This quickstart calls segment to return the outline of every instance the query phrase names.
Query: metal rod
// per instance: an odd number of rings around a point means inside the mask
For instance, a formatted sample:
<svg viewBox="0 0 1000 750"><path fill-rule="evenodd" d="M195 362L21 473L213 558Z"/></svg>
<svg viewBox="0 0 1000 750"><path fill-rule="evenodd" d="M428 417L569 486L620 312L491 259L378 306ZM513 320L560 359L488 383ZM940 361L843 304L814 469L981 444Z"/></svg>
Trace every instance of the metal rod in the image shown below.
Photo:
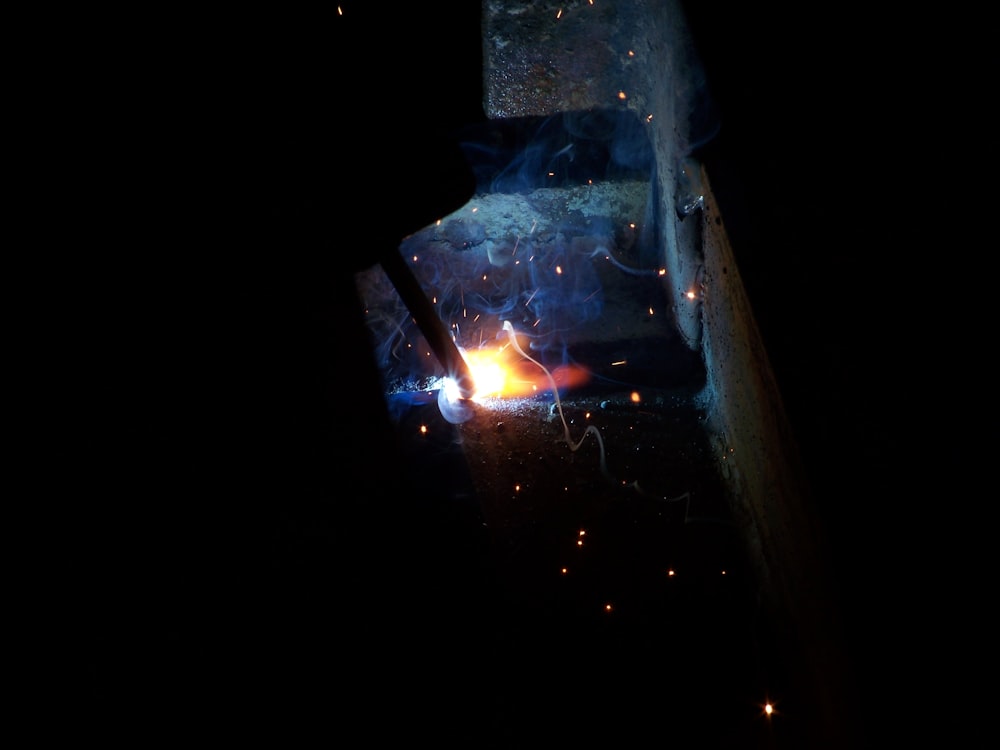
<svg viewBox="0 0 1000 750"><path fill-rule="evenodd" d="M441 319L409 266L398 251L391 251L379 259L382 266L447 375L455 380L462 398L469 399L475 394L475 387L471 372Z"/></svg>

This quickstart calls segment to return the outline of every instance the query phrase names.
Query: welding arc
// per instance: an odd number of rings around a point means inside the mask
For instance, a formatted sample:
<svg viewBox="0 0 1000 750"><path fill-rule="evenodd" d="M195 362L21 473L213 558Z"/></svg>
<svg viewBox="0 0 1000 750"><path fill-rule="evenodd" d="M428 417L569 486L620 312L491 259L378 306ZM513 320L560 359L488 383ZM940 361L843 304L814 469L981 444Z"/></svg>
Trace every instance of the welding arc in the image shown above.
<svg viewBox="0 0 1000 750"><path fill-rule="evenodd" d="M380 260L381 265L448 377L452 378L458 386L460 397L464 399L471 399L475 392L474 381L469 367L416 277L399 252L395 251L385 254Z"/></svg>

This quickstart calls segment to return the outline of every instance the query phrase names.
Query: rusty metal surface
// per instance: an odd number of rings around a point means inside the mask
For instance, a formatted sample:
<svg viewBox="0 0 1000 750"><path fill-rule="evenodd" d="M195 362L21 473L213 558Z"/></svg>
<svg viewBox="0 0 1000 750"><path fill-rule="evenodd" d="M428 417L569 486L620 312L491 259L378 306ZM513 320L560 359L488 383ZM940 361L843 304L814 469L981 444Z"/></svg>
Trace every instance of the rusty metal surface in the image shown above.
<svg viewBox="0 0 1000 750"><path fill-rule="evenodd" d="M634 3L549 2L527 3L488 2L484 4L484 46L485 108L488 117L503 118L550 114L556 112L597 108L623 104L620 92L628 92L633 60Z"/></svg>

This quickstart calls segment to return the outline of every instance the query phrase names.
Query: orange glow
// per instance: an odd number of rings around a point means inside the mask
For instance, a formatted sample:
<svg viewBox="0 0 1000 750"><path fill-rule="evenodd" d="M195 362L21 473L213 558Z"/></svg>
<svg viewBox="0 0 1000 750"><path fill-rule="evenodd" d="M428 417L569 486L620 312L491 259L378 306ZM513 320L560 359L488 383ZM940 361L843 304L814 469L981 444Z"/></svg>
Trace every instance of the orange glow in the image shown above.
<svg viewBox="0 0 1000 750"><path fill-rule="evenodd" d="M552 389L552 383L547 375L534 363L524 359L511 347L505 346L500 348L487 348L462 351L463 356L469 367L476 389L473 399L507 397L523 397ZM577 387L587 382L590 374L586 369L571 365L564 365L551 370L552 379L559 389Z"/></svg>

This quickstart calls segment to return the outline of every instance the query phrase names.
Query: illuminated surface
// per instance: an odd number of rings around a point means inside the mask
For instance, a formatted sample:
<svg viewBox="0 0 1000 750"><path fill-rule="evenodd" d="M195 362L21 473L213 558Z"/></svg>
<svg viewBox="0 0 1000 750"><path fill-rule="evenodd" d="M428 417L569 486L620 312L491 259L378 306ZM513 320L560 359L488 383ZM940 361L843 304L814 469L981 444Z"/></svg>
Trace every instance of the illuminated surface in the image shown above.
<svg viewBox="0 0 1000 750"><path fill-rule="evenodd" d="M416 434L427 424L426 440L413 442L414 460L438 467L450 456L456 511L479 519L498 585L490 625L481 636L493 660L484 662L504 687L495 704L503 735L512 743L526 731L550 731L566 740L597 735L628 742L669 721L681 733L696 724L707 743L734 734L753 747L765 694L781 687L781 668L770 662L768 641L741 546L729 517L714 463L700 433L698 405L688 398L651 389L638 404L628 391L566 398L562 404L572 437L579 440L587 426L598 427L607 450L607 476L602 472L598 441L588 437L575 452L569 449L551 398L484 398L467 421L452 425L442 417L434 400L398 407L402 434ZM631 716L625 727L614 716Z"/></svg>

